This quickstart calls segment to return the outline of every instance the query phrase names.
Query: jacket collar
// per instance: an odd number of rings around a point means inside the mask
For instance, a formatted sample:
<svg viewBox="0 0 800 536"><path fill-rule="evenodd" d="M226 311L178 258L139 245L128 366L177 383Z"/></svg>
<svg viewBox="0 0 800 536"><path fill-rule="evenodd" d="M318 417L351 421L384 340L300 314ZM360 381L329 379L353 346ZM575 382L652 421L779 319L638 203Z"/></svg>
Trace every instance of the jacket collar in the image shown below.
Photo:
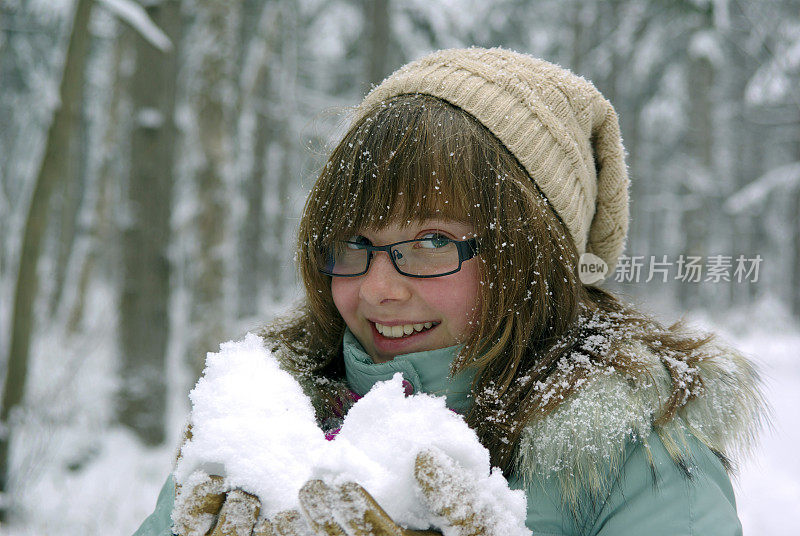
<svg viewBox="0 0 800 536"><path fill-rule="evenodd" d="M465 371L452 378L450 376L450 365L460 349L460 345L439 349L399 355L392 360L384 363L374 363L350 330L346 329L343 340L343 351L346 375L350 389L362 397L377 382L391 379L395 373L399 373L413 386L413 393L421 392L439 396L445 396L447 407L464 415L473 403L470 394L474 371Z"/></svg>

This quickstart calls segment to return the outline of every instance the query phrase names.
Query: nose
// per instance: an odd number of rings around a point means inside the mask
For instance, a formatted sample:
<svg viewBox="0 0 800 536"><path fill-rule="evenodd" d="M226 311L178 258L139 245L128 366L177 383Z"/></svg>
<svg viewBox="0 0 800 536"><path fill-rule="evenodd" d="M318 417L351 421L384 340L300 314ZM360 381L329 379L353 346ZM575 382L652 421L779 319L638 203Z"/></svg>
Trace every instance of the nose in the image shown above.
<svg viewBox="0 0 800 536"><path fill-rule="evenodd" d="M368 272L362 276L359 294L362 299L372 304L380 304L389 301L402 301L410 298L409 278L396 271L387 252L377 251L373 255Z"/></svg>

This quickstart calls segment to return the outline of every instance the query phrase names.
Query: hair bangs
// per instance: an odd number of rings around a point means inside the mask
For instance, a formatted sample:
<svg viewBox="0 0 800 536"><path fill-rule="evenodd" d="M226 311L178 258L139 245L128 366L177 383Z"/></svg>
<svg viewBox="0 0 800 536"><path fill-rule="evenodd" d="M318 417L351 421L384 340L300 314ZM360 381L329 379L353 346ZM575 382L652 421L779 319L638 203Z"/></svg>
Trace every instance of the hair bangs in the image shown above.
<svg viewBox="0 0 800 536"><path fill-rule="evenodd" d="M477 145L470 135L470 124L464 122L462 113L453 106L427 95L402 95L378 107L350 130L331 156L316 186L317 207L307 215L316 221L318 244L325 245L333 240L345 238L365 228L380 229L390 224L407 225L415 221L433 219L453 220L475 225L476 221L470 209L480 203L482 182L474 165L476 155L470 153Z"/></svg>

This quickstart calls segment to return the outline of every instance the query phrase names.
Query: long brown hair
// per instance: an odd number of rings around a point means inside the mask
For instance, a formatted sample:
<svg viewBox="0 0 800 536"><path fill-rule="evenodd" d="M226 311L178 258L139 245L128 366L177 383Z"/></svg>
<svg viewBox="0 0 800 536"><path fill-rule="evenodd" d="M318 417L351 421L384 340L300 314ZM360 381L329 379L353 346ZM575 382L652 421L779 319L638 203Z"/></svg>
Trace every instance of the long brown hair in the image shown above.
<svg viewBox="0 0 800 536"><path fill-rule="evenodd" d="M294 350L302 359L298 366L321 378L342 379L341 343L345 325L331 297L330 278L317 271L317 256L330 241L353 234L356 230L437 217L469 223L478 233L481 291L475 326L451 367L452 374L471 366L476 371L473 392L474 404L466 420L492 454L492 463L510 472L514 452L524 425L551 412L578 388L597 367L627 373L642 372L639 360L619 343L636 338L661 355L674 380L673 392L658 419L666 421L698 393L700 378L686 373L701 356L699 351L712 338L687 336L679 323L667 329L606 291L582 284L577 275L578 252L565 226L519 162L493 134L468 113L438 98L418 94L398 96L372 110L349 129L326 163L307 200L298 233L298 264L305 291L305 302L291 318L267 327L264 333Z"/></svg>

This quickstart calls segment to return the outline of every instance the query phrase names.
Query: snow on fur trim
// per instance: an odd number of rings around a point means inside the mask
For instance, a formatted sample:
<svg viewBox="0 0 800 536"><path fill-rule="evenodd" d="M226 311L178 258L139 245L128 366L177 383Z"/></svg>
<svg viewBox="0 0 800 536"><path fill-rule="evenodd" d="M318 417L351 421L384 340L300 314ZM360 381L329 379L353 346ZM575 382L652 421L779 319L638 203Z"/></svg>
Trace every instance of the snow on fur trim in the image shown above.
<svg viewBox="0 0 800 536"><path fill-rule="evenodd" d="M724 461L741 457L751 449L760 428L768 422L768 414L756 370L748 360L735 350L716 344L716 351L695 366L704 386L697 397L687 403L671 421L662 426L653 426L671 392L671 378L660 358L639 341L630 341L626 349L643 365L643 372L635 377L627 377L612 368L596 370L583 387L548 415L529 424L522 433L514 469L528 485L534 480L557 479L565 506L576 516L585 515L579 509L584 499L589 499L589 504L602 504L620 473L627 447L639 442L649 451L647 438L656 431L674 462L683 465L689 458L687 434L692 434Z"/></svg>
<svg viewBox="0 0 800 536"><path fill-rule="evenodd" d="M769 410L761 389L761 382L757 369L748 359L735 349L718 344L712 344L715 351L713 356L700 362L697 366L704 384L703 393L685 406L680 415L691 433L716 453L720 453L733 462L740 460L750 454L757 441L758 432L769 424Z"/></svg>

